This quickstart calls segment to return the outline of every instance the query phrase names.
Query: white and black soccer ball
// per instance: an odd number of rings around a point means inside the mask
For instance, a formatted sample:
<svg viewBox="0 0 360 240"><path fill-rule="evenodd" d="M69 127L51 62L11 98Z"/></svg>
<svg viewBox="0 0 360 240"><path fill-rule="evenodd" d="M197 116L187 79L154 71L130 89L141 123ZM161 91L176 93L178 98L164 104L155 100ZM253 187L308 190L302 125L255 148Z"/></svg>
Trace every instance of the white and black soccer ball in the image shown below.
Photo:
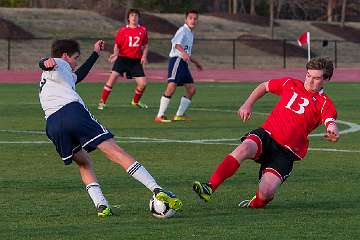
<svg viewBox="0 0 360 240"><path fill-rule="evenodd" d="M174 216L176 212L174 209L170 209L168 204L161 201L155 198L154 194L153 196L150 197L149 205L150 211L154 217L161 218L168 218Z"/></svg>

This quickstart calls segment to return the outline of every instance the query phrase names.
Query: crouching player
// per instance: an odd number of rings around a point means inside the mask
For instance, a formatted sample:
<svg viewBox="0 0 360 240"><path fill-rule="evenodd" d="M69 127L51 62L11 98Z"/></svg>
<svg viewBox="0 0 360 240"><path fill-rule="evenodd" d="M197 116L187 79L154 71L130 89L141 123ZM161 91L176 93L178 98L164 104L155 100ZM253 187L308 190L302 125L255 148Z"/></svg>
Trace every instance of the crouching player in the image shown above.
<svg viewBox="0 0 360 240"><path fill-rule="evenodd" d="M333 62L326 58L313 58L306 65L307 70L304 82L288 77L270 80L259 85L250 95L238 111L239 117L244 121L248 120L251 116L254 103L268 92L278 95L280 98L263 125L259 128L248 133L241 139L242 143L231 153L224 158L210 178L207 183L193 182L193 189L205 202L209 201L214 191L228 178L234 174L245 160L251 159L260 164L259 175L259 186L253 199L241 201L239 206L245 208L262 208L273 199L276 191L290 174L293 168L293 162L304 158L308 149L308 135L321 124L326 126L325 140L336 142L339 138L339 132L335 120L338 114L332 102L324 92L324 84L330 80L333 74Z"/></svg>
<svg viewBox="0 0 360 240"><path fill-rule="evenodd" d="M96 208L100 217L111 216L112 212L108 202L104 196L98 182L92 165L92 161L88 153L98 148L109 159L123 168L134 178L144 185L155 194L156 198L169 204L170 208L177 210L182 206L182 202L172 194L163 190L145 168L131 156L118 146L113 138L113 134L98 122L93 115L89 112L81 98L75 90L75 85L84 79L98 58L104 46L104 42L100 40L95 43L93 52L83 65L82 65L75 71L80 53L80 48L78 43L74 40L65 39L63 40L56 40L52 45L51 51L52 58L45 61L40 61L39 66L44 70L41 76L39 94L40 102L45 114L46 122L46 133L48 137L54 144L58 153L62 159L65 165L70 165L73 161L78 165L81 177L86 189Z"/></svg>

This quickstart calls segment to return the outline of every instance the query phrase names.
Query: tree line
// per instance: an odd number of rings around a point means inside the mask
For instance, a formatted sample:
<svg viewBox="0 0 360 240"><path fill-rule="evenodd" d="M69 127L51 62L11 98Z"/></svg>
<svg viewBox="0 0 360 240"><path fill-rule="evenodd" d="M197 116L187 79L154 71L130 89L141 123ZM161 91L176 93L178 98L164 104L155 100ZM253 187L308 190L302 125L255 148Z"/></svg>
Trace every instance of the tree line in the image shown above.
<svg viewBox="0 0 360 240"><path fill-rule="evenodd" d="M134 7L139 8L144 11L154 12L181 13L191 8L199 10L202 13L222 13L246 15L253 16L272 17L278 19L314 20L332 22L340 22L342 26L347 21L360 21L360 1L358 0L270 0L199 0L195 1L189 0L59 0L55 1L47 0L0 0L0 7L59 8L85 9L99 11L111 8L126 8Z"/></svg>

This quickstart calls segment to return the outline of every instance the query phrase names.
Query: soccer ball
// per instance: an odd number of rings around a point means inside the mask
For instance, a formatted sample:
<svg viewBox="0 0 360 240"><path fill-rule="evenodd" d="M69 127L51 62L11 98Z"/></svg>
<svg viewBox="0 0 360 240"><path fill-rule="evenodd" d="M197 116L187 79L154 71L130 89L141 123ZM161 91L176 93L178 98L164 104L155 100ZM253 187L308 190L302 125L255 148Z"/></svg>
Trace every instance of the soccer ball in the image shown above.
<svg viewBox="0 0 360 240"><path fill-rule="evenodd" d="M151 212L154 217L161 218L168 218L173 216L176 212L174 209L170 209L168 204L158 200L154 195L150 197L149 206Z"/></svg>

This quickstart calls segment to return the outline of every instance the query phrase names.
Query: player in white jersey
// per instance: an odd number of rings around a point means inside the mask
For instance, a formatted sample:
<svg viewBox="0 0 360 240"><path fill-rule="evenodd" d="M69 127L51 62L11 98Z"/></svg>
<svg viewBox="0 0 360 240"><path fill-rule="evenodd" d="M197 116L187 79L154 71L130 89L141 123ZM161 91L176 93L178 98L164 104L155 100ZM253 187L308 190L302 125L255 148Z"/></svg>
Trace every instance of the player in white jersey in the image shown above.
<svg viewBox="0 0 360 240"><path fill-rule="evenodd" d="M100 40L95 43L94 47L94 51L82 66L75 71L80 53L80 48L78 43L74 40L65 39L55 41L52 46L52 58L40 61L39 65L44 71L41 77L39 95L41 105L45 113L46 123L46 133L49 138L54 144L65 165L70 165L74 160L79 167L81 177L88 193L98 211L98 216L103 217L112 215L111 209L101 190L92 165L92 161L88 153L98 148L110 160L124 168L130 175L143 184L154 193L157 199L168 203L170 208L177 210L182 206L182 202L171 193L163 190L143 166L116 144L113 138L113 134L100 124L88 110L83 101L75 90L75 85L84 79L96 61L104 47L104 42Z"/></svg>
<svg viewBox="0 0 360 240"><path fill-rule="evenodd" d="M194 10L186 11L185 18L185 24L178 29L171 41L172 47L169 55L168 76L168 82L166 90L160 100L160 105L158 113L154 120L154 121L159 123L172 122L166 117L165 113L170 102L170 100L175 91L178 86L184 86L187 94L181 98L180 104L176 114L173 118L174 121L179 121L190 120L190 117L185 116L185 112L189 106L196 91L195 85L187 63L190 61L196 65L197 69L202 70L201 64L192 57L191 54L194 38L192 30L196 27L198 16L198 12Z"/></svg>

